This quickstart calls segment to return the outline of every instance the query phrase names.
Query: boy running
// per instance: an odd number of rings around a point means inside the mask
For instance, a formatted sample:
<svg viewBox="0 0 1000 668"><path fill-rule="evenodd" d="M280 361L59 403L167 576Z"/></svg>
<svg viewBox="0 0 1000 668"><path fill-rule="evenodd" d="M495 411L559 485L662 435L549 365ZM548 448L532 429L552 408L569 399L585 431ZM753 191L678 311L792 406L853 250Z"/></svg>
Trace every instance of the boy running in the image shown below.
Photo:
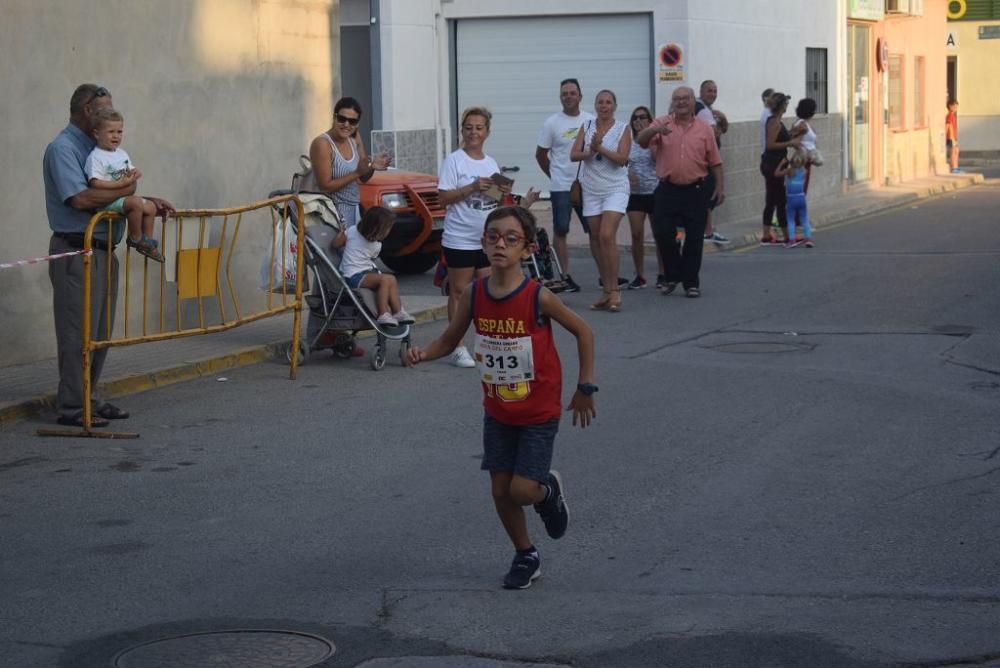
<svg viewBox="0 0 1000 668"><path fill-rule="evenodd" d="M502 585L508 589L526 589L541 575L539 553L529 537L523 506L534 505L552 539L563 537L569 520L560 473L549 469L561 412L561 367L550 323L554 320L577 338L579 365L578 384L567 409L573 412L573 424L586 428L596 416L593 397L594 338L589 326L539 282L525 277L520 262L530 256L536 233L535 216L521 207L500 207L488 214L481 245L490 262L490 276L473 282L462 294L447 330L425 348L414 347L408 352L410 366L449 355L461 342L470 323L476 328L475 358L484 389L484 456L481 468L490 472L492 493L496 511L517 553Z"/></svg>

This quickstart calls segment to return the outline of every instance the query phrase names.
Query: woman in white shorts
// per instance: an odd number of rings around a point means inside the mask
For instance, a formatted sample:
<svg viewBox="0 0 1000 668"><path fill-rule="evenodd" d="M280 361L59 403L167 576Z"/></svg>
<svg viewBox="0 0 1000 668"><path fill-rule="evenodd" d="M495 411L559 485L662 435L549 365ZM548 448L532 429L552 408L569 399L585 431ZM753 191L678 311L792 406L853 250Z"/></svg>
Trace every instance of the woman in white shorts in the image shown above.
<svg viewBox="0 0 1000 668"><path fill-rule="evenodd" d="M581 127L570 155L573 161L584 161L580 179L583 193L583 213L587 220L593 238L597 239L597 261L603 289L601 300L591 305L591 309L618 312L621 307L621 292L618 284L619 254L616 237L619 224L627 209L630 190L627 168L632 139L626 123L615 120L614 115L617 108L616 96L609 90L602 90L597 94L595 102L596 120Z"/></svg>

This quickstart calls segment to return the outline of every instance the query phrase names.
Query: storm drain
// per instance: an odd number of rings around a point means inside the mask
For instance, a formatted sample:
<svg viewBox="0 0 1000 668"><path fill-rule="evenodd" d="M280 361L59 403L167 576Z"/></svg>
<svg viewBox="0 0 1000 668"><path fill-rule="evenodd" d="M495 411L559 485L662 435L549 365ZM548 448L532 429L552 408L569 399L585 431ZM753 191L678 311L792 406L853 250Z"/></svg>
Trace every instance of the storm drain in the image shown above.
<svg viewBox="0 0 1000 668"><path fill-rule="evenodd" d="M718 344L704 347L710 350L727 353L744 354L779 353L809 352L815 349L814 345L805 343L766 341L749 341Z"/></svg>
<svg viewBox="0 0 1000 668"><path fill-rule="evenodd" d="M195 633L151 641L123 651L115 657L113 667L122 668L308 668L332 656L336 646L330 641L318 636L302 632L278 630L230 630L226 631Z"/></svg>

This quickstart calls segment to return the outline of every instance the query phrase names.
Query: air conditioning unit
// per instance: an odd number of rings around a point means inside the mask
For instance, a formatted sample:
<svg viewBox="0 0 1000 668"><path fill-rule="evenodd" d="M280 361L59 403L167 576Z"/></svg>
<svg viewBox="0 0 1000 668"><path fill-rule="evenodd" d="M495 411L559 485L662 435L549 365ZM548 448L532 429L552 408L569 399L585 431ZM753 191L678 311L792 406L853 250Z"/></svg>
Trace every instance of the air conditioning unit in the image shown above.
<svg viewBox="0 0 1000 668"><path fill-rule="evenodd" d="M910 13L910 0L886 0L885 5L886 13L891 14L906 14Z"/></svg>

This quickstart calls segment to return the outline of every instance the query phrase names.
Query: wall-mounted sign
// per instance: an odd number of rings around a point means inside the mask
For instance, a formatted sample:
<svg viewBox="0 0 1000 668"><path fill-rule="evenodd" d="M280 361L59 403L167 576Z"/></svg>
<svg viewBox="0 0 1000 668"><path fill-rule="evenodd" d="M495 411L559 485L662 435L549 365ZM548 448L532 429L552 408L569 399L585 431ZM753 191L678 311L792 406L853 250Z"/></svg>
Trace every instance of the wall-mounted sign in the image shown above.
<svg viewBox="0 0 1000 668"><path fill-rule="evenodd" d="M966 0L949 0L947 7L947 17L951 20L957 20L964 17L968 9Z"/></svg>
<svg viewBox="0 0 1000 668"><path fill-rule="evenodd" d="M949 31L947 35L946 46L948 50L954 50L958 48L958 44L957 33Z"/></svg>
<svg viewBox="0 0 1000 668"><path fill-rule="evenodd" d="M876 63L877 71L882 72L886 70L888 66L889 50L887 40L883 38L879 38L876 42Z"/></svg>
<svg viewBox="0 0 1000 668"><path fill-rule="evenodd" d="M658 68L659 73L658 78L659 82L684 82L684 54L682 46L676 43L665 43L659 47L657 52Z"/></svg>
<svg viewBox="0 0 1000 668"><path fill-rule="evenodd" d="M883 19L885 15L885 0L849 0L848 9L848 18L855 19L875 21L879 21Z"/></svg>
<svg viewBox="0 0 1000 668"><path fill-rule="evenodd" d="M978 27L978 39L982 40L991 39L1000 39L1000 25L982 25Z"/></svg>

